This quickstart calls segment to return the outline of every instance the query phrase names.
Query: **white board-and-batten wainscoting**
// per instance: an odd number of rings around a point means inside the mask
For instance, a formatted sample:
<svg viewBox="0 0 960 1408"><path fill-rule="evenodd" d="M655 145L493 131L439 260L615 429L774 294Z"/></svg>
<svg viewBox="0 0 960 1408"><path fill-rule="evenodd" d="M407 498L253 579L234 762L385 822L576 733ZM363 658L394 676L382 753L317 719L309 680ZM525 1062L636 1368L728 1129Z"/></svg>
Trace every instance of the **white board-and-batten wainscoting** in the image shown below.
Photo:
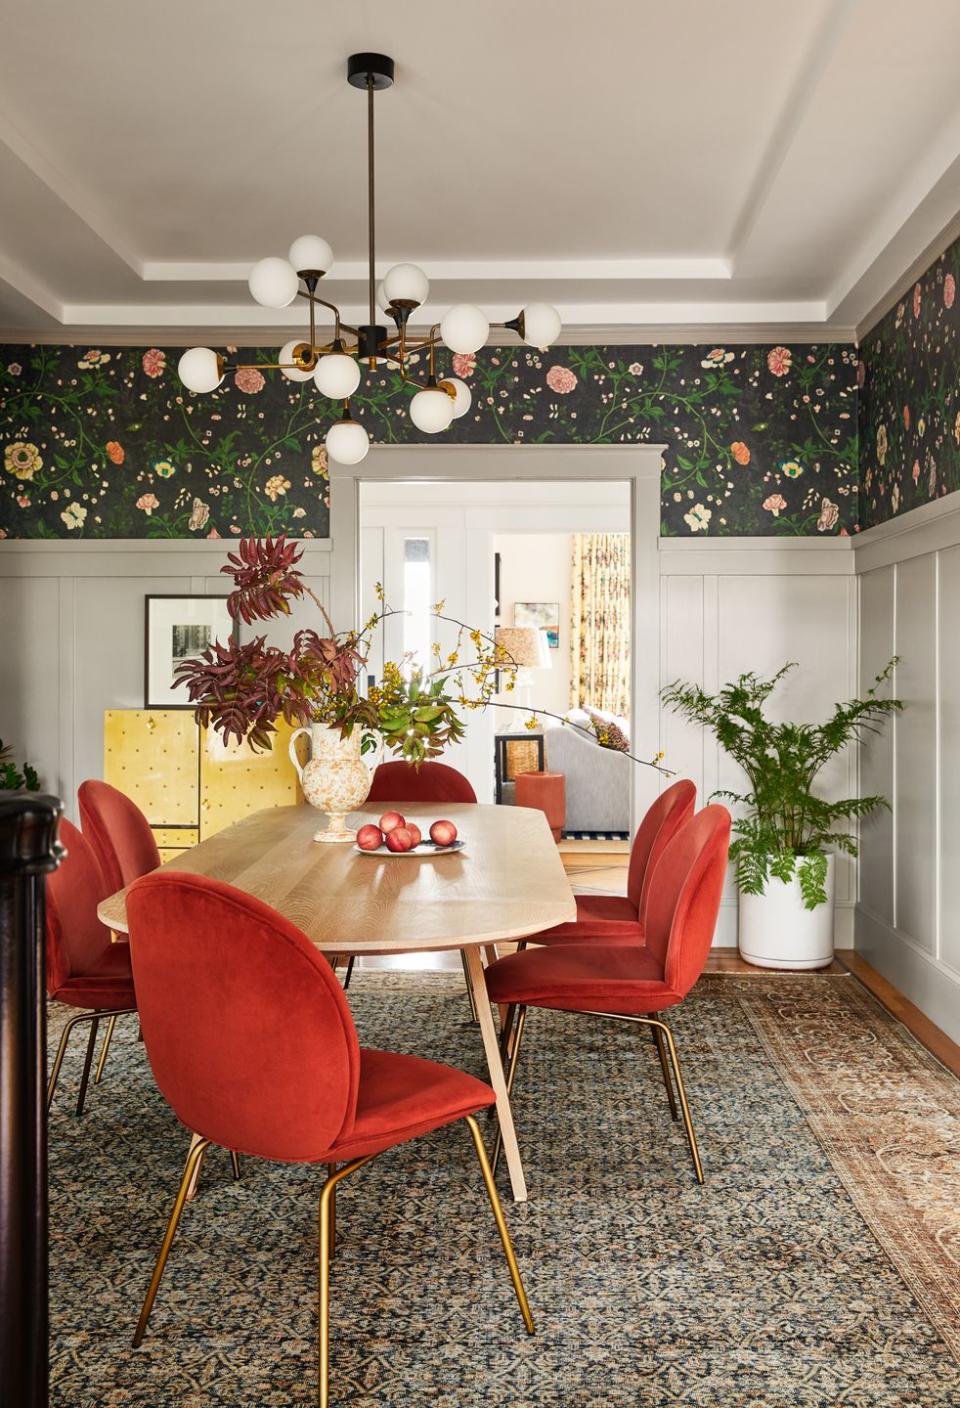
<svg viewBox="0 0 960 1408"><path fill-rule="evenodd" d="M857 950L953 1039L960 1042L960 632L957 621L960 598L960 494L954 494L869 530L854 541L861 602L861 686L866 688L880 667L895 653L899 658L892 687L907 707L891 726L861 749L861 788L865 793L882 792L892 800L892 809L864 823L855 943Z"/></svg>
<svg viewBox="0 0 960 1408"><path fill-rule="evenodd" d="M75 789L84 778L103 775L102 722L105 708L143 707L144 595L152 593L224 593L231 583L219 573L229 542L61 542L13 540L0 545L0 734L38 767L45 787L63 797L69 814L75 817ZM856 585L848 540L661 540L657 554L659 683L683 676L711 690L743 669L772 670L789 658L801 662L800 678L783 695L784 707L804 717L817 718L833 701L856 687ZM694 779L702 800L716 787L737 783L711 738L661 709L657 736L642 740L645 755L663 749L668 766ZM304 541L304 567L311 587L325 604L329 603L334 541ZM838 886L837 943L851 943L856 869L845 865ZM736 893L729 884L715 942L723 947L736 944ZM288 643L295 629L309 623L312 603L267 632L278 643ZM856 790L856 760L848 759L833 783Z"/></svg>

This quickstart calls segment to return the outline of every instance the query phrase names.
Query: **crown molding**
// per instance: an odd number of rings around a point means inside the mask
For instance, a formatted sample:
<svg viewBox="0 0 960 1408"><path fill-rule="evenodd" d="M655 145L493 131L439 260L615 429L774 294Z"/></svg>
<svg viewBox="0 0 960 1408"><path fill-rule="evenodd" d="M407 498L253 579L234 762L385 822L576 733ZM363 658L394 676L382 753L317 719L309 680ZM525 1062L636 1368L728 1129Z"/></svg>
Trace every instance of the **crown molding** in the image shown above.
<svg viewBox="0 0 960 1408"><path fill-rule="evenodd" d="M911 287L960 235L960 213L959 211L938 236L925 247L891 288L858 324L855 330L856 340L859 345L878 323L904 296Z"/></svg>
<svg viewBox="0 0 960 1408"><path fill-rule="evenodd" d="M856 343L856 329L849 324L771 323L680 323L617 325L598 323L565 329L554 346L633 346L726 344L737 345ZM282 345L290 337L290 327L156 326L125 328L83 325L53 330L0 330L0 345L129 346L245 346ZM507 332L502 337L490 336L487 347L523 347Z"/></svg>

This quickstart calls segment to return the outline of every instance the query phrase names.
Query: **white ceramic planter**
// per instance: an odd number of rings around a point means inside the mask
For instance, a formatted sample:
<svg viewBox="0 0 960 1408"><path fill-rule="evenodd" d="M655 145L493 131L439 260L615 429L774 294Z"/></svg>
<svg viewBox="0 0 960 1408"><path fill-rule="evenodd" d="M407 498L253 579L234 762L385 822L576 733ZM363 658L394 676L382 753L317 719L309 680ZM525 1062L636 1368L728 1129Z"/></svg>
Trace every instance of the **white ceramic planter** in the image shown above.
<svg viewBox="0 0 960 1408"><path fill-rule="evenodd" d="M811 910L805 908L797 875L788 884L776 878L770 878L762 895L739 894L739 950L742 958L754 966L803 970L828 966L833 956L835 856L828 854L826 880L827 902Z"/></svg>

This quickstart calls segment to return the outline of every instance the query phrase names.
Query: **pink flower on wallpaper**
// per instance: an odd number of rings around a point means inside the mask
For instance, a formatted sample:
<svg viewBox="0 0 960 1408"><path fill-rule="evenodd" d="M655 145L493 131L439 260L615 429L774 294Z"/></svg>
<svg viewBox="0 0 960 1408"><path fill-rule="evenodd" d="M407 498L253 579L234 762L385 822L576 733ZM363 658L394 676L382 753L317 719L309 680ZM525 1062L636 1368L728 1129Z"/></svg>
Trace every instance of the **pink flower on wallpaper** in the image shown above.
<svg viewBox="0 0 960 1408"><path fill-rule="evenodd" d="M914 286L913 295L912 308L914 317L918 319L920 316L922 300L922 294L921 285L918 281Z"/></svg>
<svg viewBox="0 0 960 1408"><path fill-rule="evenodd" d="M780 494L775 494L770 496L764 501L762 506L764 510L771 512L774 517L778 517L780 512L787 508L787 502Z"/></svg>
<svg viewBox="0 0 960 1408"><path fill-rule="evenodd" d="M153 511L159 507L159 501L153 493L146 493L139 498L136 502L136 507L144 512L147 516L151 516Z"/></svg>
<svg viewBox="0 0 960 1408"><path fill-rule="evenodd" d="M909 405L905 404L903 408L902 416L905 429L909 430L910 426L910 420L911 418Z"/></svg>
<svg viewBox="0 0 960 1408"><path fill-rule="evenodd" d="M166 354L162 349L152 348L144 352L142 359L142 368L145 374L154 379L161 377L164 373L166 364Z"/></svg>
<svg viewBox="0 0 960 1408"><path fill-rule="evenodd" d="M857 369L856 376L858 389L863 389L866 379L866 363L860 358L857 363Z"/></svg>
<svg viewBox="0 0 960 1408"><path fill-rule="evenodd" d="M546 376L546 382L549 388L558 394L569 394L577 387L577 378L574 372L567 367L556 365L549 369Z"/></svg>
<svg viewBox="0 0 960 1408"><path fill-rule="evenodd" d="M216 528L212 528L206 535L207 539L219 539L221 536Z"/></svg>
<svg viewBox="0 0 960 1408"><path fill-rule="evenodd" d="M839 508L837 504L831 501L828 497L824 496L821 501L821 509L817 524L818 532L825 532L831 530L837 523L839 516Z"/></svg>
<svg viewBox="0 0 960 1408"><path fill-rule="evenodd" d="M767 363L769 371L776 377L783 377L789 373L792 362L792 353L787 347L777 346L770 350L767 356Z"/></svg>
<svg viewBox="0 0 960 1408"><path fill-rule="evenodd" d="M265 384L265 379L260 371L251 367L242 367L237 369L234 378L235 384L239 390L248 394L260 393Z"/></svg>
<svg viewBox="0 0 960 1408"><path fill-rule="evenodd" d="M471 376L475 370L476 364L476 357L475 353L463 354L456 353L452 359L452 367L454 375L461 378L465 378Z"/></svg>
<svg viewBox="0 0 960 1408"><path fill-rule="evenodd" d="M943 299L945 307L949 310L953 306L956 294L956 284L954 276L950 273L947 273L944 278L943 293Z"/></svg>
<svg viewBox="0 0 960 1408"><path fill-rule="evenodd" d="M920 468L919 460L915 459L912 470L913 481L916 485L919 481L921 469Z"/></svg>

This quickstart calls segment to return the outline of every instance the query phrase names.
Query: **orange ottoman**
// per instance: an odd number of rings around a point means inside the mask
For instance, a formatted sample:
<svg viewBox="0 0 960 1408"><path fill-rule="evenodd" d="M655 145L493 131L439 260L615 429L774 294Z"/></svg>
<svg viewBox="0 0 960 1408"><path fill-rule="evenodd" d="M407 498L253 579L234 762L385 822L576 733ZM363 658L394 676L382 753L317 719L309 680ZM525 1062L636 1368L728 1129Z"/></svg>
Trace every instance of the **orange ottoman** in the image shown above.
<svg viewBox="0 0 960 1408"><path fill-rule="evenodd" d="M559 842L565 819L565 777L562 773L544 772L517 773L515 777L515 805L539 809L545 813L555 841Z"/></svg>

